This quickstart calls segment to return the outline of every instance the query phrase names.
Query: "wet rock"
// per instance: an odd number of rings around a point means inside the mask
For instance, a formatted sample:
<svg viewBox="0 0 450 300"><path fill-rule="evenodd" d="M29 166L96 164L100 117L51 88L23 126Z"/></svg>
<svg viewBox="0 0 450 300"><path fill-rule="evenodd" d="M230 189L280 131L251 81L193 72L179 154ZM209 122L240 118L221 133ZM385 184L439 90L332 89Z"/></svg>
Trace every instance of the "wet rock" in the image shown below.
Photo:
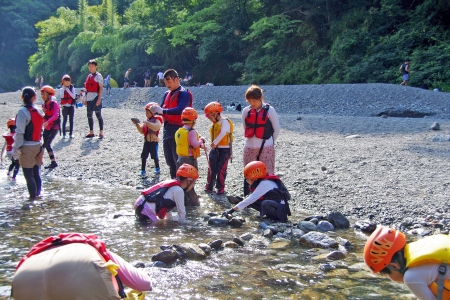
<svg viewBox="0 0 450 300"><path fill-rule="evenodd" d="M265 228L262 234L263 237L268 238L269 238L269 239L273 237L273 232L270 228L266 228L266 230Z"/></svg>
<svg viewBox="0 0 450 300"><path fill-rule="evenodd" d="M349 221L342 213L338 212L330 212L332 213L328 214L328 221L332 224L333 224L336 229L345 229L350 227L350 223Z"/></svg>
<svg viewBox="0 0 450 300"><path fill-rule="evenodd" d="M178 255L177 251L171 249L169 250L165 250L154 255L153 254L152 261L159 261L164 262L164 263L169 265L173 263L179 258L179 253Z"/></svg>
<svg viewBox="0 0 450 300"><path fill-rule="evenodd" d="M211 217L212 216L207 215L206 214L203 218L204 221L208 221Z"/></svg>
<svg viewBox="0 0 450 300"><path fill-rule="evenodd" d="M161 261L157 261L155 262L154 262L152 266L154 267L165 268L169 268L170 266L170 264L166 264L166 263Z"/></svg>
<svg viewBox="0 0 450 300"><path fill-rule="evenodd" d="M208 221L208 225L222 227L228 226L228 219L219 217L211 217Z"/></svg>
<svg viewBox="0 0 450 300"><path fill-rule="evenodd" d="M277 234L279 230L273 226L270 226L265 223L266 222L262 222L261 221L260 226L263 230L269 229L271 230L273 234Z"/></svg>
<svg viewBox="0 0 450 300"><path fill-rule="evenodd" d="M304 217L304 221L310 221L314 223L313 220L314 219L320 220L324 220L325 219L324 216L318 215L314 215L316 216L309 216L305 218Z"/></svg>
<svg viewBox="0 0 450 300"><path fill-rule="evenodd" d="M231 227L235 228L239 228L242 227L243 222L240 219L236 218L232 218L232 219L228 221L228 223Z"/></svg>
<svg viewBox="0 0 450 300"><path fill-rule="evenodd" d="M277 238L272 241L273 242L269 245L269 249L276 250L285 250L289 248L291 244L291 240L283 238Z"/></svg>
<svg viewBox="0 0 450 300"><path fill-rule="evenodd" d="M242 199L244 198L237 196L227 196L227 201L228 199L229 203L233 204L233 205L238 203L244 200Z"/></svg>
<svg viewBox="0 0 450 300"><path fill-rule="evenodd" d="M238 244L232 241L228 241L224 243L224 247L227 248L238 248L239 246Z"/></svg>
<svg viewBox="0 0 450 300"><path fill-rule="evenodd" d="M336 248L340 245L335 240L327 236L326 234L318 232L309 232L302 236L299 241L302 244L306 245L310 247L325 248Z"/></svg>
<svg viewBox="0 0 450 300"><path fill-rule="evenodd" d="M291 232L292 236L296 238L299 238L305 234L305 232L300 229L296 228L293 228Z"/></svg>
<svg viewBox="0 0 450 300"><path fill-rule="evenodd" d="M311 222L316 225L319 223L319 219L317 218L313 218L309 220Z"/></svg>
<svg viewBox="0 0 450 300"><path fill-rule="evenodd" d="M245 241L238 237L234 237L233 239L233 243L234 242L240 246L244 246L245 245Z"/></svg>
<svg viewBox="0 0 450 300"><path fill-rule="evenodd" d="M252 239L253 238L253 234L249 232L243 234L239 237L245 241L248 241Z"/></svg>
<svg viewBox="0 0 450 300"><path fill-rule="evenodd" d="M345 253L344 253L340 251L334 251L332 252L327 255L327 259L330 260L337 260L344 259L346 257Z"/></svg>
<svg viewBox="0 0 450 300"><path fill-rule="evenodd" d="M203 250L206 255L209 256L211 253L211 246L208 246L210 245L204 243L200 243L198 246L199 248Z"/></svg>
<svg viewBox="0 0 450 300"><path fill-rule="evenodd" d="M346 239L339 237L336 238L336 239L339 244L344 247L348 249L348 248L352 248L352 245L350 241Z"/></svg>
<svg viewBox="0 0 450 300"><path fill-rule="evenodd" d="M369 220L359 220L361 221L357 221L354 226L355 228L360 230L363 232L367 233L371 233L377 228L377 224L376 223Z"/></svg>
<svg viewBox="0 0 450 300"><path fill-rule="evenodd" d="M313 223L310 221L302 221L298 224L298 228L303 231L306 232L315 231L317 230L317 226Z"/></svg>
<svg viewBox="0 0 450 300"><path fill-rule="evenodd" d="M11 226L6 222L5 222L1 224L0 227L3 228L10 228Z"/></svg>
<svg viewBox="0 0 450 300"><path fill-rule="evenodd" d="M197 260L201 260L205 259L207 255L206 254L198 245L191 243L184 243L179 246L181 251L182 252L184 257L188 259Z"/></svg>
<svg viewBox="0 0 450 300"><path fill-rule="evenodd" d="M432 138L433 143L434 142L445 142L450 141L450 135L437 135Z"/></svg>
<svg viewBox="0 0 450 300"><path fill-rule="evenodd" d="M324 264L320 264L318 268L322 271L325 272L327 272L335 269L336 267L332 264L326 263L322 263Z"/></svg>
<svg viewBox="0 0 450 300"><path fill-rule="evenodd" d="M438 122L434 122L431 126L430 129L433 130L437 131L440 130L440 124Z"/></svg>
<svg viewBox="0 0 450 300"><path fill-rule="evenodd" d="M317 230L322 232L333 231L334 229L334 227L330 222L326 221L320 221L317 225Z"/></svg>
<svg viewBox="0 0 450 300"><path fill-rule="evenodd" d="M415 235L426 236L431 234L432 232L431 230L422 228L418 228L408 231L408 234Z"/></svg>
<svg viewBox="0 0 450 300"><path fill-rule="evenodd" d="M146 267L144 263L142 262L138 262L133 265L135 268L145 268Z"/></svg>
<svg viewBox="0 0 450 300"><path fill-rule="evenodd" d="M208 243L209 246L214 249L217 250L222 246L223 242L223 241L219 239Z"/></svg>

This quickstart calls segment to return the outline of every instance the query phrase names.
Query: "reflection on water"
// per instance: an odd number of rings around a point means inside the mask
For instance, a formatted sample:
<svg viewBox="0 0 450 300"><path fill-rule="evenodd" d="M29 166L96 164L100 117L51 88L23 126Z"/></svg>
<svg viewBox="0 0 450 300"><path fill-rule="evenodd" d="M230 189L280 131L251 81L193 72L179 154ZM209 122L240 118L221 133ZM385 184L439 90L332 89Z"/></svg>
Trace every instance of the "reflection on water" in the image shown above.
<svg viewBox="0 0 450 300"><path fill-rule="evenodd" d="M187 224L181 225L171 221L165 221L152 225L141 225L136 223L133 216L132 205L140 192L130 188L117 189L107 188L100 185L90 185L73 179L57 180L44 177L44 196L42 201L30 202L24 200L26 187L22 175L14 183L6 180L5 171L0 176L0 299L7 299L15 265L33 244L49 236L64 232L77 232L94 233L104 240L109 248L132 263L144 262L153 280L154 290L147 297L154 299L412 299L407 289L380 277L375 277L362 267L362 247L364 240L352 231L339 232L339 236L349 239L355 246L344 261L335 263L340 267L326 273L319 270L318 265L326 261L312 259L316 255L329 252L323 250L303 248L297 245L286 251L276 251L268 249L269 241L258 234L258 219L252 214L246 215L247 222L239 229L211 227L202 219L205 214L212 211L220 212L230 206L225 203L203 198L201 208L187 208ZM185 261L171 268L161 268L151 267L151 256L160 251L159 246L186 242L199 243L220 239L226 241L249 231L256 236L242 248L228 249L214 253L204 261ZM118 218L112 218L117 214L123 214Z"/></svg>

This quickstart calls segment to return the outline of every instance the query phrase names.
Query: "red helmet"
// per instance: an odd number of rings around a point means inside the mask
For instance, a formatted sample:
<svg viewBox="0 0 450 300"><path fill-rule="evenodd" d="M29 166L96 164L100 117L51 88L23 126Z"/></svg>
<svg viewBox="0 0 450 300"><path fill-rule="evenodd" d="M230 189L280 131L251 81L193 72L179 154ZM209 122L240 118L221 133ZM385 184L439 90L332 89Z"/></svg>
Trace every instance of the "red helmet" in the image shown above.
<svg viewBox="0 0 450 300"><path fill-rule="evenodd" d="M367 241L364 250L364 260L367 266L371 269L374 274L379 272L389 265L395 253L404 248L406 244L406 239L405 235L401 232L391 228L379 227L370 235Z"/></svg>
<svg viewBox="0 0 450 300"><path fill-rule="evenodd" d="M199 178L198 170L194 167L190 165L185 163L186 164L182 164L177 171L176 176L180 176L188 178L191 178L195 180Z"/></svg>
<svg viewBox="0 0 450 300"><path fill-rule="evenodd" d="M71 81L71 77L67 74L63 75L63 76L61 80L63 84L64 79L69 79L69 81Z"/></svg>
<svg viewBox="0 0 450 300"><path fill-rule="evenodd" d="M263 178L268 174L267 169L265 164L261 161L253 161L249 163L244 167L244 177L248 179L251 179L256 180L262 178Z"/></svg>
<svg viewBox="0 0 450 300"><path fill-rule="evenodd" d="M7 128L9 128L11 126L16 126L15 118L9 118L7 122Z"/></svg>
<svg viewBox="0 0 450 300"><path fill-rule="evenodd" d="M186 119L192 121L196 120L198 117L198 115L195 109L191 107L186 107L182 112L181 117L182 119Z"/></svg>
<svg viewBox="0 0 450 300"><path fill-rule="evenodd" d="M219 113L223 111L223 109L220 103L216 101L212 102L211 102L205 106L204 111L205 114L209 114L218 112Z"/></svg>
<svg viewBox="0 0 450 300"><path fill-rule="evenodd" d="M144 109L146 110L150 110L151 107L155 105L157 106L161 106L157 103L155 102L149 102L149 103L145 105Z"/></svg>
<svg viewBox="0 0 450 300"><path fill-rule="evenodd" d="M56 95L55 94L55 90L52 87L48 85L44 85L40 90L41 94L42 92L46 92L52 96Z"/></svg>

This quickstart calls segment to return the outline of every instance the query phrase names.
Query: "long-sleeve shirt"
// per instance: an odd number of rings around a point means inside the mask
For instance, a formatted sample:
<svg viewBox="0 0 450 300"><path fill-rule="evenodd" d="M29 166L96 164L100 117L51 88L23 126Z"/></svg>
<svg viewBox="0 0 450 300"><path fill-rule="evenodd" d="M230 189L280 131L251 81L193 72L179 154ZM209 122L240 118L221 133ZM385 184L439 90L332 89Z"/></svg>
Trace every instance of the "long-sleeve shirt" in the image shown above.
<svg viewBox="0 0 450 300"><path fill-rule="evenodd" d="M222 118L222 116L217 123L219 123L221 127L221 130L217 137L212 141L213 144L218 145L218 144L230 131L230 124L226 118ZM231 146L227 145L225 146L218 146L218 148L228 148Z"/></svg>
<svg viewBox="0 0 450 300"><path fill-rule="evenodd" d="M22 146L29 146L36 145L40 144L40 141L25 141L24 138L25 130L26 126L31 120L31 115L27 108L23 105L19 110L16 117L16 133L14 137L14 142L13 146L12 153L13 154L17 153L18 149ZM33 106L42 116L44 115L41 109L35 106Z"/></svg>
<svg viewBox="0 0 450 300"><path fill-rule="evenodd" d="M196 149L200 148L203 144L203 141L197 139L197 134L195 130L193 129L189 131L188 136L188 141L189 145L192 146L192 148L190 146L189 150L189 156L193 156L192 149L193 147L194 149ZM183 128L190 129L191 129L191 127L187 125L184 125Z"/></svg>
<svg viewBox="0 0 450 300"><path fill-rule="evenodd" d="M59 89L59 91L58 98L60 99L64 97L64 91L67 91L70 96L74 99L76 98L76 94L75 89L72 85L72 88L64 86ZM69 107L73 105L71 104L67 103L65 104L61 106L64 106Z"/></svg>
<svg viewBox="0 0 450 300"><path fill-rule="evenodd" d="M140 291L152 291L152 286L150 276L146 274L142 271L136 268L122 258L118 255L108 250L107 251L108 255L110 256L111 260L119 266L118 273L119 277L124 285L130 288Z"/></svg>
<svg viewBox="0 0 450 300"><path fill-rule="evenodd" d="M272 190L273 189L277 188L277 183L271 180L262 180L254 191L246 198L235 206L236 207L240 210L241 210L257 201L260 198L268 192Z"/></svg>
<svg viewBox="0 0 450 300"><path fill-rule="evenodd" d="M275 110L271 105L268 111L268 113L269 120L272 124L273 129L273 133L272 137L271 137L265 141L264 147L274 145L275 141L276 141L281 129L279 121L278 116ZM260 148L262 144L263 140L263 139L258 138L255 136L248 138L245 139L245 146L252 148ZM248 106L243 109L242 114L242 121L245 127L245 119L248 113L252 106Z"/></svg>
<svg viewBox="0 0 450 300"><path fill-rule="evenodd" d="M439 277L438 276L439 264L425 264L416 267L410 268L405 272L404 277L404 283L408 288L418 299L423 300L436 300L436 295L435 297L428 286ZM450 269L448 266L445 276L446 280L450 280Z"/></svg>
<svg viewBox="0 0 450 300"><path fill-rule="evenodd" d="M51 104L53 107L52 112L52 116L48 119L45 122L46 126L43 128L46 130L52 130L54 127L54 121L55 121L59 118L60 114L60 109L59 105L54 96L53 95L51 100L48 100L54 103L49 103L49 107ZM48 104L44 103L43 106L43 108Z"/></svg>

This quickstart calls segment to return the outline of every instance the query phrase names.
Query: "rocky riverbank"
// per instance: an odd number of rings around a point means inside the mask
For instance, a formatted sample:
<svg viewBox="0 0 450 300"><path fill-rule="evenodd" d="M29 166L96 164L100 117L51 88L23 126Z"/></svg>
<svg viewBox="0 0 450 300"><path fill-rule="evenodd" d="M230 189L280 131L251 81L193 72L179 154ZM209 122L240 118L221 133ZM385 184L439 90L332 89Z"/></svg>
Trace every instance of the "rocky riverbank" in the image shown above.
<svg viewBox="0 0 450 300"><path fill-rule="evenodd" d="M331 211L339 211L350 219L352 223L367 219L380 224L396 226L415 233L424 235L433 232L448 232L450 225L450 210L448 205L450 157L450 94L388 84L355 84L343 85L265 86L265 100L273 105L280 115L282 131L276 145L276 172L285 182L293 197L291 207L294 211L312 215L325 215ZM144 118L143 105L150 101L160 102L165 88L133 88L125 90L113 89L112 95L104 98L105 139L84 139L88 131L85 107L77 109L75 119L75 139L63 139L59 135L54 142L54 149L59 166L52 171L43 170L44 177L78 180L88 183L99 182L109 185L141 189L152 183L169 177L169 172L164 163L162 146L159 153L162 163L162 171L160 176L139 177L142 139L130 121L131 117ZM239 111L232 110L224 112L235 124L235 138L233 160L229 165L226 190L229 195L242 195L242 158L243 130ZM190 87L195 97L194 106L199 112L210 101L217 100L225 104L245 105L244 94L247 87ZM0 119L6 124L7 118L14 116L20 105L20 93L0 93ZM203 194L207 171L206 158L203 154L199 159L200 177L196 190L205 202L222 197ZM201 135L208 137L209 121L201 115L195 128ZM426 116L421 118L408 118L388 117L393 115ZM434 122L439 122L439 130L430 130ZM151 175L152 162L148 161L148 170ZM94 117L97 136L98 126Z"/></svg>

